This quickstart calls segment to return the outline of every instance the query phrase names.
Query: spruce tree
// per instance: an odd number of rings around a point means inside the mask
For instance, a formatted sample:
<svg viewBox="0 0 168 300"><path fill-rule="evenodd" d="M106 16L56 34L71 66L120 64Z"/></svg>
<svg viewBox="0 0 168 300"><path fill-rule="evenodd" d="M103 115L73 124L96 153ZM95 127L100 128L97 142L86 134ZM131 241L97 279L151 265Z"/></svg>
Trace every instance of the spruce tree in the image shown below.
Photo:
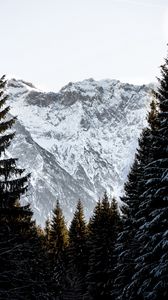
<svg viewBox="0 0 168 300"><path fill-rule="evenodd" d="M126 204L123 208L125 212L123 216L123 227L122 231L119 235L116 246L116 254L118 257L118 261L116 269L117 276L116 277L114 287L113 287L116 299L128 299L127 294L127 287L130 283L130 279L133 275L135 271L135 260L138 252L141 245L135 237L139 225L135 216L144 214L139 208L142 200L140 195L144 192L145 188L143 177L144 177L144 169L149 162L150 162L152 158L151 151L151 146L153 139L152 131L157 127L157 112L156 101L152 99L151 105L151 109L148 115L149 126L143 130L141 135L139 139L139 146L136 153L134 163L132 167L128 176L128 180L124 187L125 189L125 194L122 198L122 201ZM140 294L135 296L138 299L142 299L142 296ZM136 291L136 285L134 289Z"/></svg>
<svg viewBox="0 0 168 300"><path fill-rule="evenodd" d="M119 233L118 238L116 243L115 254L117 257L117 263L115 269L116 276L113 287L113 294L115 295L115 299L126 299L126 296L124 294L124 289L130 281L130 277L134 274L134 262L138 245L135 241L134 237L136 229L134 222L134 214L139 208L139 203L138 199L139 191L138 187L139 183L139 179L141 178L141 173L139 168L139 164L137 158L136 158L130 172L128 176L128 181L125 185L125 196L121 198L125 204L121 207L122 215L121 219L122 221L122 231Z"/></svg>
<svg viewBox="0 0 168 300"><path fill-rule="evenodd" d="M96 207L92 218L89 225L90 232L89 241L89 267L87 277L87 286L88 284L86 299L112 299L112 288L115 275L113 270L116 262L114 255L114 251L116 239L119 231L120 225L120 219L117 204L115 200L113 200L111 206L109 201L106 192L102 200L102 201L98 203Z"/></svg>
<svg viewBox="0 0 168 300"><path fill-rule="evenodd" d="M87 239L87 229L86 222L84 216L83 206L81 201L79 200L77 204L77 207L73 218L69 229L69 250L71 253L71 257L70 259L73 265L76 267L77 271L80 275L80 276L85 277L86 272L87 268L87 249L86 245Z"/></svg>
<svg viewBox="0 0 168 300"><path fill-rule="evenodd" d="M145 217L140 228L137 233L137 239L139 239L144 247L141 251L141 256L138 256L137 261L135 278L140 275L141 281L139 289L147 299L166 299L168 296L168 246L167 242L168 214L168 186L167 182L168 166L168 59L166 59L165 64L161 66L161 73L162 77L159 81L159 88L155 94L159 104L159 111L157 121L157 126L153 133L152 156L152 160L150 164L148 164L144 170L144 180L146 189L142 197L143 200L140 207L144 212ZM142 274L146 274L143 278Z"/></svg>
<svg viewBox="0 0 168 300"><path fill-rule="evenodd" d="M15 135L15 133L11 131L12 126L15 122L16 118L9 118L8 113L10 108L6 105L7 95L5 95L5 77L3 76L0 80L0 299L8 299L12 300L19 299L47 299L47 289L45 281L45 269L44 267L45 255L42 249L40 240L38 236L36 226L34 221L32 221L32 212L29 204L24 206L20 204L20 198L28 190L28 181L30 174L25 175L24 169L16 168L17 158L10 158L6 156L6 151Z"/></svg>
<svg viewBox="0 0 168 300"><path fill-rule="evenodd" d="M65 285L66 270L67 260L67 249L69 240L68 231L65 222L61 207L60 206L59 201L57 201L55 209L53 211L53 215L50 224L47 224L47 230L49 230L49 233L48 248L50 260L51 276L51 287L50 287L53 292L53 297L58 297L58 299L63 299L63 292Z"/></svg>
<svg viewBox="0 0 168 300"><path fill-rule="evenodd" d="M6 82L4 75L0 80L0 299L37 299L39 295L43 299L44 284L42 273L40 269L41 258L38 257L37 253L41 254L39 240L37 236L37 232L35 227L35 223L31 220L32 216L32 212L29 205L22 206L19 202L21 195L27 192L29 175L24 175L24 169L16 168L17 158L10 158L6 156L6 151L13 139L15 134L11 132L11 128L14 123L16 118L9 118L8 113L10 108L6 104L7 96L4 91Z"/></svg>
<svg viewBox="0 0 168 300"><path fill-rule="evenodd" d="M4 299L8 297L9 292L16 284L16 279L15 281L16 274L14 270L16 266L14 258L15 248L17 249L17 231L16 229L19 225L17 219L25 215L32 215L27 207L21 208L18 204L18 200L23 193L27 190L27 182L28 176L19 177L23 174L24 170L16 168L16 163L17 159L7 158L5 156L5 150L9 147L12 140L14 136L14 133L9 131L14 123L16 118L9 118L8 115L9 110L9 106L5 106L8 97L5 95L4 91L6 83L4 75L0 80L0 148L0 242L1 246L0 255L1 259L0 270L0 293L1 299L4 295Z"/></svg>
<svg viewBox="0 0 168 300"><path fill-rule="evenodd" d="M53 216L51 220L50 227L49 236L50 248L50 252L52 252L54 258L55 257L57 260L57 257L65 251L68 245L68 241L69 237L68 236L68 231L65 222L61 207L60 206L58 199L54 210L53 211Z"/></svg>
<svg viewBox="0 0 168 300"><path fill-rule="evenodd" d="M68 261L67 280L67 294L66 298L71 299L79 299L77 300L83 299L83 296L86 290L86 274L88 265L88 261L87 238L87 229L86 222L84 217L83 206L81 201L79 200L77 204L76 210L69 229L69 240L68 255L69 263Z"/></svg>
<svg viewBox="0 0 168 300"><path fill-rule="evenodd" d="M134 299L140 296L144 299L150 299L154 300L159 299L166 299L168 296L168 257L167 238L168 216L168 186L167 181L168 159L168 78L168 60L166 59L164 64L161 68L162 77L159 81L159 87L155 95L159 105L159 112L153 127L151 127L151 142L149 146L150 159L143 169L143 184L144 188L140 196L139 212L135 213L135 218L137 226L137 230L134 238L140 246L135 261L135 272L129 284L126 288L126 294L128 299Z"/></svg>
<svg viewBox="0 0 168 300"><path fill-rule="evenodd" d="M4 154L6 150L10 145L11 142L14 137L15 133L13 132L9 132L16 119L15 117L11 118L8 117L8 113L10 108L9 106L4 107L6 103L8 96L4 94L5 84L6 86L5 75L0 80L0 125L0 174L0 200L1 198L0 206L1 210L6 209L14 209L20 196L27 190L28 184L27 185L29 175L23 176L24 170L16 167L17 158L6 158Z"/></svg>
<svg viewBox="0 0 168 300"><path fill-rule="evenodd" d="M43 244L44 242L44 247L48 252L50 249L49 250L50 246L50 221L48 217L45 223L44 234L43 232L44 236L42 237L44 237Z"/></svg>

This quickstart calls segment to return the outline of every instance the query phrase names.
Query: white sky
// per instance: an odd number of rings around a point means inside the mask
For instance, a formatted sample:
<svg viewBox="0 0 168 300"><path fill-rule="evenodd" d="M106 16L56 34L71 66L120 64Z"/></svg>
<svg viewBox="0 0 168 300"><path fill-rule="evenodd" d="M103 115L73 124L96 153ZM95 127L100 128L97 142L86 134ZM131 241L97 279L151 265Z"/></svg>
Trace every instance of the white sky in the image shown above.
<svg viewBox="0 0 168 300"><path fill-rule="evenodd" d="M168 0L0 0L0 74L6 74L10 77L20 78L33 83L38 87L45 90L57 91L64 85L71 81L76 81L88 78L101 79L107 78L118 79L125 82L138 83L144 83L155 81L155 76L159 75L159 70L158 66L162 63L167 51L166 43L168 42Z"/></svg>

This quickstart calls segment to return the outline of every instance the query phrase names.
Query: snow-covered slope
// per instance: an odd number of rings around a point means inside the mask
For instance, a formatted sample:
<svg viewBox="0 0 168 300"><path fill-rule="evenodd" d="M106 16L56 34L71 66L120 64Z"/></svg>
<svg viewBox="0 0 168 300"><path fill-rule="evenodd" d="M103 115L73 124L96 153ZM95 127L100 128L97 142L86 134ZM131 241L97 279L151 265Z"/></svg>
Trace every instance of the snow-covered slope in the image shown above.
<svg viewBox="0 0 168 300"><path fill-rule="evenodd" d="M20 158L20 163L32 172L30 197L38 222L43 222L45 217L53 207L55 200L59 198L68 221L72 216L76 202L80 197L84 202L88 216L96 200L101 197L105 189L119 197L130 166L133 160L138 138L142 129L146 124L146 116L149 105L151 86L136 86L122 83L116 80L105 80L97 81L90 79L75 83L70 83L61 89L59 93L45 93L35 88L32 84L13 79L8 81L9 102L11 106L11 113L18 116L16 127L18 133L10 151Z"/></svg>

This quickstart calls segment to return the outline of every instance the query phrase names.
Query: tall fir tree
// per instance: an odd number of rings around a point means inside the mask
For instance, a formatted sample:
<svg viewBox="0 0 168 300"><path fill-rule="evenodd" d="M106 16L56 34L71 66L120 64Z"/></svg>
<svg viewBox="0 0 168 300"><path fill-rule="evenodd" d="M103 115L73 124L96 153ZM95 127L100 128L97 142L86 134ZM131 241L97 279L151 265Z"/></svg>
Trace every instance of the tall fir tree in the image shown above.
<svg viewBox="0 0 168 300"><path fill-rule="evenodd" d="M44 248L49 251L50 245L50 221L49 217L48 217L45 223L45 229L44 227L43 238L44 236L43 240L44 244Z"/></svg>
<svg viewBox="0 0 168 300"><path fill-rule="evenodd" d="M141 135L139 139L139 146L136 153L134 163L132 167L128 176L128 180L124 187L125 189L125 196L121 198L126 205L124 208L125 213L123 219L123 229L118 238L116 246L116 254L118 257L118 261L116 269L117 276L116 277L114 287L113 287L116 299L127 299L127 286L130 282L130 279L133 275L135 271L135 260L140 246L135 236L137 229L139 225L135 216L135 215L144 213L138 209L141 203L141 195L145 189L144 181L143 179L145 166L151 161L151 149L150 149L153 138L152 134L153 130L157 127L157 112L156 101L152 99L151 105L151 109L148 115L148 119L149 127L143 130ZM139 300L143 299L141 294L136 295L136 299ZM134 289L136 291L136 285Z"/></svg>
<svg viewBox="0 0 168 300"><path fill-rule="evenodd" d="M134 273L134 263L136 252L138 248L138 244L135 242L134 237L136 230L133 217L136 210L137 212L139 208L138 194L139 196L139 181L141 177L141 172L137 158L135 160L128 177L128 181L125 185L125 196L121 198L125 203L121 209L122 213L122 230L119 234L116 244L115 253L117 257L117 263L115 269L116 276L113 287L113 294L115 295L115 299L121 300L125 298L126 300L126 295L124 295L125 290L125 286L130 283L130 278Z"/></svg>
<svg viewBox="0 0 168 300"><path fill-rule="evenodd" d="M63 299L63 293L65 286L66 269L67 265L67 249L69 241L68 231L63 214L63 213L58 200L57 201L56 206L53 211L53 215L50 224L47 223L46 231L50 231L48 233L48 250L50 259L51 279L51 284L50 288L53 293L53 297L57 297L59 299Z"/></svg>
<svg viewBox="0 0 168 300"><path fill-rule="evenodd" d="M86 245L87 239L87 227L84 215L84 212L82 202L79 200L77 204L77 207L69 229L69 249L71 253L71 257L70 259L72 263L76 268L78 273L83 277L85 277L87 269L87 249Z"/></svg>
<svg viewBox="0 0 168 300"><path fill-rule="evenodd" d="M101 202L98 202L93 215L90 222L89 227L90 232L89 237L89 267L87 277L87 290L86 299L90 299L94 300L99 299L112 299L112 288L115 275L113 270L116 262L116 258L114 256L114 252L115 244L120 227L120 218L116 201L113 199L111 206L110 203L106 193L105 193L103 198Z"/></svg>
<svg viewBox="0 0 168 300"><path fill-rule="evenodd" d="M1 199L0 206L1 209L9 208L13 208L17 205L17 201L20 197L22 193L23 195L27 189L28 185L27 183L29 175L20 177L23 174L24 170L16 167L17 159L10 158L6 158L4 154L6 150L10 145L13 138L14 138L15 132L9 132L12 126L15 122L16 118L9 118L8 115L10 109L9 105L4 108L8 96L4 94L5 84L6 86L5 75L0 80L0 110L1 108L0 115L0 159L0 178L1 176L0 185L0 195ZM4 134L7 130L8 133ZM18 174L19 178L16 178Z"/></svg>
<svg viewBox="0 0 168 300"><path fill-rule="evenodd" d="M38 263L42 261L36 255L41 250L37 234L35 224L31 219L32 217L32 213L29 205L21 206L19 202L20 197L27 191L29 175L24 175L24 170L16 167L17 158L8 158L5 154L6 150L10 145L15 134L11 132L11 128L14 123L16 118L9 118L8 113L10 108L6 104L7 96L4 91L6 83L4 75L0 80L0 161L0 299L34 299L42 296L43 288L41 288L42 282L45 286Z"/></svg>
<svg viewBox="0 0 168 300"><path fill-rule="evenodd" d="M76 210L69 229L69 238L68 257L69 261L68 263L67 276L66 299L70 299L75 300L75 299L82 300L86 289L86 274L88 266L88 259L87 238L88 234L87 233L87 227L86 222L84 216L83 206L81 201L79 200L77 204Z"/></svg>
<svg viewBox="0 0 168 300"><path fill-rule="evenodd" d="M50 226L49 237L50 247L50 251L56 259L65 251L68 245L69 239L68 235L68 231L63 214L63 213L58 200L57 201L56 206L54 210L53 211L53 216L51 220Z"/></svg>
<svg viewBox="0 0 168 300"><path fill-rule="evenodd" d="M151 129L151 142L149 146L150 159L147 164L143 167L143 184L144 188L140 196L139 212L135 213L135 222L137 225L137 230L134 238L140 246L135 259L135 272L131 279L130 283L126 288L126 294L129 299L134 299L142 295L143 299L153 300L162 299L167 299L168 295L168 248L167 239L168 217L168 186L167 182L168 166L168 59L166 59L164 64L161 68L162 77L159 81L158 91L154 93L159 104L159 111L156 121Z"/></svg>

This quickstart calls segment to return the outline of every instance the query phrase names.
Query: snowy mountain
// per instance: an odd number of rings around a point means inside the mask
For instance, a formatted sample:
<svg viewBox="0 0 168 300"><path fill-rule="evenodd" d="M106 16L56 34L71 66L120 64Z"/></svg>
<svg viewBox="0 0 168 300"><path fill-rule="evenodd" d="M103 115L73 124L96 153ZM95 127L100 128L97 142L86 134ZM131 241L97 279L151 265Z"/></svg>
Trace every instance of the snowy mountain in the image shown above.
<svg viewBox="0 0 168 300"><path fill-rule="evenodd" d="M116 80L105 80L97 81L90 79L75 83L70 83L64 87L57 93L52 92L46 93L39 90L30 83L19 80L12 79L8 81L7 90L9 97L9 103L11 107L11 114L19 116L16 125L16 136L9 150L10 154L19 157L19 164L25 167L27 171L32 173L30 190L28 195L38 222L43 224L45 219L55 204L56 199L59 199L67 220L71 219L78 197L84 202L87 217L89 216L98 198L102 196L104 189L118 197L122 192L125 181L136 150L138 138L142 129L146 124L146 117L150 101L150 92L153 85L144 85L138 86L122 83Z"/></svg>

